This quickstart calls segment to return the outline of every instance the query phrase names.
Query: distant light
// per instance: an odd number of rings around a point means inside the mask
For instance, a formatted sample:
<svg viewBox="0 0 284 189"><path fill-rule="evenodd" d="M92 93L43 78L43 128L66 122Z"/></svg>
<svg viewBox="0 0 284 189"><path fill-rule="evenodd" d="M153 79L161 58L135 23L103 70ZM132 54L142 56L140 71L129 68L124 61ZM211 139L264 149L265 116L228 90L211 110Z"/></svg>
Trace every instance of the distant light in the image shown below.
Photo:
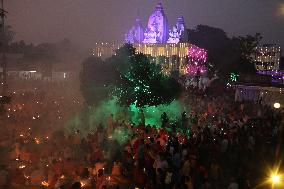
<svg viewBox="0 0 284 189"><path fill-rule="evenodd" d="M280 103L276 102L278 103L274 103L274 108L279 109L281 107Z"/></svg>
<svg viewBox="0 0 284 189"><path fill-rule="evenodd" d="M36 73L36 71L28 71L31 73Z"/></svg>
<svg viewBox="0 0 284 189"><path fill-rule="evenodd" d="M63 75L64 79L66 78L66 74L65 71Z"/></svg>
<svg viewBox="0 0 284 189"><path fill-rule="evenodd" d="M284 15L284 4L283 2L280 6L280 15ZM279 47L279 49L280 49L280 48Z"/></svg>

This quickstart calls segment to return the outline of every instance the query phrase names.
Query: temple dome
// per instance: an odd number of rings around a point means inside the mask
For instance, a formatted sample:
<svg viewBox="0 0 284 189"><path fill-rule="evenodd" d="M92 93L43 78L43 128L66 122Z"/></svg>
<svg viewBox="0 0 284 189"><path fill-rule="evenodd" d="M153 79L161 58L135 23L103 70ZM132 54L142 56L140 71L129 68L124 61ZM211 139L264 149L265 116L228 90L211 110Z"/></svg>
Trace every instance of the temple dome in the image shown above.
<svg viewBox="0 0 284 189"><path fill-rule="evenodd" d="M144 38L144 29L142 25L141 20L138 16L136 19L135 25L130 29L126 35L126 37L125 41L128 43L142 43L142 42Z"/></svg>
<svg viewBox="0 0 284 189"><path fill-rule="evenodd" d="M155 10L154 11L149 18L148 23L148 30L154 31L158 33L157 42L160 43L166 43L168 38L168 21L164 11L163 7L160 1L156 6Z"/></svg>
<svg viewBox="0 0 284 189"><path fill-rule="evenodd" d="M144 37L144 29L142 25L141 20L138 16L136 19L136 21L135 25L132 29L134 33L135 39L135 43L141 43L143 41Z"/></svg>
<svg viewBox="0 0 284 189"><path fill-rule="evenodd" d="M185 24L184 17L183 16L179 16L177 20L177 29L180 30L184 31L186 27L185 28Z"/></svg>

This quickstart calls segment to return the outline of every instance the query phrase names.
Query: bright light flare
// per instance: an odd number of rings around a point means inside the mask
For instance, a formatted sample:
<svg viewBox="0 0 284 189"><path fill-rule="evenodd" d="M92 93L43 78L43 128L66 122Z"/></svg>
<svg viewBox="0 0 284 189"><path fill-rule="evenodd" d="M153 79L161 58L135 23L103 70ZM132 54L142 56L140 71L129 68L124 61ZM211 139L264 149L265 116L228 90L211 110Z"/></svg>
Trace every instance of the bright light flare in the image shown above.
<svg viewBox="0 0 284 189"><path fill-rule="evenodd" d="M275 174L271 176L271 182L274 184L279 184L280 182L280 176L276 174Z"/></svg>
<svg viewBox="0 0 284 189"><path fill-rule="evenodd" d="M270 175L268 179L268 183L270 184L272 188L284 188L282 187L283 185L283 176L278 170L280 169L278 168L275 170L270 172Z"/></svg>

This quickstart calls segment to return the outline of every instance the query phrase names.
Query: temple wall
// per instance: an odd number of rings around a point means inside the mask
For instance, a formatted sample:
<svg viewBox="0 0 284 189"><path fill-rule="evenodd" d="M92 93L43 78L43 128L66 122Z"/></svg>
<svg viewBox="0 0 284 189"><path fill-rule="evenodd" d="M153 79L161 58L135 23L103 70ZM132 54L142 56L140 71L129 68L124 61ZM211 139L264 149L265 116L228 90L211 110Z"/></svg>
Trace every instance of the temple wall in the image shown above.
<svg viewBox="0 0 284 189"><path fill-rule="evenodd" d="M137 53L142 53L146 55L148 55L154 58L151 62L161 65L165 73L169 73L174 70L179 70L180 74L182 74L182 75L186 73L186 68L185 66L188 60L187 58L188 54L189 48L192 45L188 43L179 43L177 44L133 44L133 45L136 49ZM93 56L100 57L103 59L110 57L115 54L115 50L122 46L124 44L104 43L97 43L95 47L92 52Z"/></svg>

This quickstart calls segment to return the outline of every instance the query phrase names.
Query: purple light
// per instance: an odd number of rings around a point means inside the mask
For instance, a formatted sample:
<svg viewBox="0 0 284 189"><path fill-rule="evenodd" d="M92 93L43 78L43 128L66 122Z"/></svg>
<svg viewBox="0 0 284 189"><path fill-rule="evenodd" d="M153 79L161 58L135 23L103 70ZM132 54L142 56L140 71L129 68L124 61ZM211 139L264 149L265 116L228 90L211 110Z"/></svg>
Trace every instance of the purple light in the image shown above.
<svg viewBox="0 0 284 189"><path fill-rule="evenodd" d="M156 7L154 11L150 17L149 16L148 25L148 30L144 35L148 36L150 38L148 42L147 40L144 42L149 43L147 42L154 43L166 43L168 38L168 23L166 15L165 15L163 7L161 3L159 2ZM155 38L155 40L152 39Z"/></svg>
<svg viewBox="0 0 284 189"><path fill-rule="evenodd" d="M198 47L194 45L191 45L189 48L188 52L189 60L189 65L188 63L186 70L187 68L187 73L191 75L195 75L199 72L202 74L206 72L206 68L205 64L207 60L207 51L204 49Z"/></svg>
<svg viewBox="0 0 284 189"><path fill-rule="evenodd" d="M275 70L275 71L268 70L266 71L262 70L258 70L257 73L261 75L267 75L276 76L280 76L284 77L284 71Z"/></svg>
<svg viewBox="0 0 284 189"><path fill-rule="evenodd" d="M191 62L199 62L197 63L201 62L205 63L207 60L207 51L204 49L198 47L194 45L192 45L189 47L188 54Z"/></svg>
<svg viewBox="0 0 284 189"><path fill-rule="evenodd" d="M188 74L191 75L195 75L199 72L202 74L206 72L206 68L204 64L199 64L192 63L188 64L186 69Z"/></svg>

